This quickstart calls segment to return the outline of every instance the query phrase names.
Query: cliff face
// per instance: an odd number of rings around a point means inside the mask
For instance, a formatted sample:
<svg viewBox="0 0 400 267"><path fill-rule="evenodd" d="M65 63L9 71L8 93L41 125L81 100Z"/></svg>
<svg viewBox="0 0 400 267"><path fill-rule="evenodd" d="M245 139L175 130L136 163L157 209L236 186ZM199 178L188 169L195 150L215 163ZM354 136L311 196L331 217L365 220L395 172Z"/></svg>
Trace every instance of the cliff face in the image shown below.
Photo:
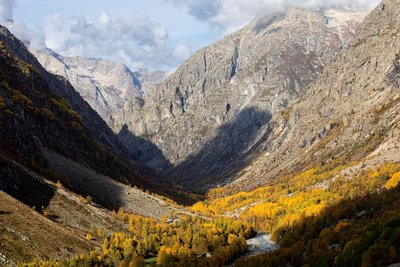
<svg viewBox="0 0 400 267"><path fill-rule="evenodd" d="M187 184L216 184L232 176L249 163L256 149L271 133L280 130L269 122L274 115L287 110L296 101L300 92L317 77L324 67L348 42L354 35L356 29L363 17L362 13L337 10L324 11L293 9L271 19L262 17L257 18L244 28L197 52L164 81L144 96L144 106L139 107L133 103L127 103L121 115L116 122L122 130L119 135L121 139L130 151L142 156L141 160L177 182ZM148 144L141 146L135 135L154 143L160 150L154 149Z"/></svg>
<svg viewBox="0 0 400 267"><path fill-rule="evenodd" d="M88 59L80 57L63 57L49 50L36 50L32 48L30 50L46 70L52 73L66 78L79 93L89 104L105 121L112 129L114 119L113 115L120 111L128 100L135 100L135 103L140 106L143 92L141 82L137 79L136 75L125 66L111 61L100 59Z"/></svg>
<svg viewBox="0 0 400 267"><path fill-rule="evenodd" d="M291 106L287 113L282 112L271 121L279 131L274 132L266 138L264 145L260 148L264 154L254 160L246 170L234 184L241 189L255 187L270 178L279 177L282 173L294 171L301 169L305 166L326 165L336 165L352 161L363 160L360 170L372 164L388 161L400 161L400 155L399 131L400 85L400 5L398 1L385 0L370 14L366 17L355 38L334 60L323 72L299 97L299 102Z"/></svg>
<svg viewBox="0 0 400 267"><path fill-rule="evenodd" d="M49 49L39 50L29 47L30 51L47 71L54 74L59 75L67 79L81 96L101 117L114 132L120 132L121 126L115 122L115 118L119 116L126 103L130 101L135 108L141 108L143 104L143 94L153 89L157 83L161 82L167 78L168 73L163 71L152 71L142 68L133 72L127 66L109 60L78 57L65 57L57 54Z"/></svg>

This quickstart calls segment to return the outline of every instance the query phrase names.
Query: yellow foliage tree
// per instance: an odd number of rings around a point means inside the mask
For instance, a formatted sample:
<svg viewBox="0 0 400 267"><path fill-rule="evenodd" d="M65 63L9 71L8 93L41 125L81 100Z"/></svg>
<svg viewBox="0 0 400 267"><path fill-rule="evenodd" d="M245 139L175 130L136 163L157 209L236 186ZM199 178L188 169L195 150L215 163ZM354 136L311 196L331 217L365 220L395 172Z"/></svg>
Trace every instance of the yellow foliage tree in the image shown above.
<svg viewBox="0 0 400 267"><path fill-rule="evenodd" d="M397 187L400 181L400 172L398 172L394 174L393 175L390 180L386 183L385 188L387 189L391 189Z"/></svg>

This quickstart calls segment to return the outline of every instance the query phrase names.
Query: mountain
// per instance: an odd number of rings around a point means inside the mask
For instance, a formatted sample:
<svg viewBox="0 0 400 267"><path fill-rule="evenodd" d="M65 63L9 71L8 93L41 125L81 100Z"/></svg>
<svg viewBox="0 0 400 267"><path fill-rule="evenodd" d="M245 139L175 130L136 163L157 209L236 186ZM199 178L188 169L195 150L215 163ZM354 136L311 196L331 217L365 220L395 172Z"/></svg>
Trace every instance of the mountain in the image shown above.
<svg viewBox="0 0 400 267"><path fill-rule="evenodd" d="M103 120L75 90L65 78L47 72L25 46L4 27L0 26L0 203L0 244L0 266L14 266L15 262L25 262L37 259L70 257L78 253L85 253L101 246L103 237L110 231L127 231L128 225L115 218L111 210L120 210L158 219L169 214L183 212L173 202L153 192L173 197L186 196L167 184L153 180L152 172L137 165L135 160ZM89 232L96 232L98 228L102 229L102 237L98 239L85 238Z"/></svg>
<svg viewBox="0 0 400 267"><path fill-rule="evenodd" d="M229 35L212 45L199 50L166 79L144 97L143 108L131 103L126 104L122 116L115 120L122 129L118 136L132 153L142 156L142 161L175 182L192 188L216 186L227 181L248 164L267 135L274 131L279 131L279 127L272 127L270 121L273 116L288 109L297 99L302 90L317 77L329 61L353 38L357 27L365 13L345 10L331 10L325 11L293 8L272 18L264 16L258 17L242 29ZM144 144L137 137L150 141L157 149L148 143Z"/></svg>
<svg viewBox="0 0 400 267"><path fill-rule="evenodd" d="M256 159L241 173L241 177L232 184L211 190L206 201L196 204L193 208L205 215L217 214L234 218L239 221L251 223L255 228L270 234L270 238L278 243L280 247L254 257L244 257L236 262L234 266L398 266L400 261L398 240L400 205L399 199L400 187L400 115L400 1L384 0L365 18L353 40L325 68L322 74L299 94L298 101L291 106L289 112L282 112L273 116L270 123L279 129L266 137L260 148L264 153Z"/></svg>
<svg viewBox="0 0 400 267"><path fill-rule="evenodd" d="M279 176L283 173L292 173L308 167L317 165L336 166L356 161L364 161L355 168L359 171L386 161L393 162L399 161L399 118L398 114L400 97L399 92L400 54L399 39L399 4L395 1L383 1L364 21L355 38L336 56L331 64L324 69L322 74L302 92L297 103L293 105L286 111L279 114L269 122L276 130L266 137L265 142L259 149L263 151L262 155L252 162L237 182L238 188L253 188L271 178Z"/></svg>
<svg viewBox="0 0 400 267"><path fill-rule="evenodd" d="M158 84L165 80L168 76L170 72L160 71L151 71L147 69L143 68L139 68L136 72L135 70L134 73L139 81L140 81L142 87L142 91L145 93L148 92Z"/></svg>
<svg viewBox="0 0 400 267"><path fill-rule="evenodd" d="M147 264L166 266L396 266L400 261L400 129L400 1L384 0L360 24L356 23L362 13L333 10L327 11L292 9L271 19L259 17L243 29L196 53L164 82L145 92L142 106L125 105L125 113L116 116L115 123L122 127L118 137L129 146L131 154L100 118L64 78L46 72L22 44L4 28L0 28L0 237L0 265L36 260L31 266L143 266ZM189 207L180 207L165 198L139 190L134 184L180 198L182 194L168 183L156 182L138 164L146 163L170 179L196 192L203 192L210 187L204 200ZM187 149L169 159L169 151L180 152L176 147ZM145 133L138 137L131 131L137 127ZM135 115L137 124L124 122ZM215 125L206 120L212 114ZM258 64L262 58L267 66ZM161 144L159 149L151 140Z"/></svg>
<svg viewBox="0 0 400 267"><path fill-rule="evenodd" d="M143 93L141 83L133 72L130 71L125 65L102 59L88 59L80 57L64 57L57 54L50 50L37 50L31 47L30 50L46 70L52 73L66 78L79 93L89 104L107 123L111 128L113 124L113 115L123 108L125 103L129 100L134 100L136 104L140 105Z"/></svg>
<svg viewBox="0 0 400 267"><path fill-rule="evenodd" d="M23 182L12 170L13 161L23 165L33 171L55 182L59 180L76 193L84 195L91 195L101 204L108 207L118 207L124 203L118 201L119 190L115 190L115 197L105 197L107 183L101 183L96 186L97 190L90 188L90 184L82 185L82 179L90 180L94 176L102 175L123 183L140 187L154 192L165 193L160 188L165 186L153 179L152 172L137 165L135 160L101 118L64 78L48 73L26 48L23 43L10 34L6 28L0 27L0 40L1 44L0 57L1 62L0 73L1 82L0 89L0 119L1 125L0 134L1 138L0 153L4 158L2 162L1 189L20 199L25 199L24 188L17 186ZM84 171L76 172L80 167L90 170L85 176Z"/></svg>
<svg viewBox="0 0 400 267"><path fill-rule="evenodd" d="M113 131L117 132L121 129L115 126L115 119L124 107L129 101L139 109L143 104L143 94L149 91L158 83L166 79L169 73L162 71L152 71L142 68L132 72L127 66L109 60L78 57L64 57L48 49L39 50L29 46L30 51L47 71L54 74L59 75L67 79L78 92L101 117Z"/></svg>

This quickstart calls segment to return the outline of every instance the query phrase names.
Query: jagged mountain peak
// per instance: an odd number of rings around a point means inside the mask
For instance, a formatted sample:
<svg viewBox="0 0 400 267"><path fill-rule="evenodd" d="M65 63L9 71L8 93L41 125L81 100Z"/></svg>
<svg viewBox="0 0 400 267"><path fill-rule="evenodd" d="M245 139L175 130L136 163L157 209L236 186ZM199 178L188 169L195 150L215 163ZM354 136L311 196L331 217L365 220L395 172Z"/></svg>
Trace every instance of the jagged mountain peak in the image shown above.
<svg viewBox="0 0 400 267"><path fill-rule="evenodd" d="M133 72L125 65L108 60L100 59L89 59L78 56L74 57L67 57L59 55L49 50L36 50L31 47L31 52L35 55L44 67L49 71L55 74L65 77L77 90L86 101L97 111L110 127L113 127L113 115L123 108L124 104L129 100L134 99L141 99L143 94L141 83Z"/></svg>
<svg viewBox="0 0 400 267"><path fill-rule="evenodd" d="M295 101L298 94L312 81L317 77L327 63L351 40L362 18L361 13L337 10L329 12L295 8L263 25L258 17L250 22L247 26L196 52L162 83L144 97L144 107L127 104L121 117L116 120L120 128L125 127L120 137L131 151L139 150L146 151L146 162L151 162L152 166L179 182L192 183L201 183L204 178L222 180L220 173L225 173L227 177L245 164L247 157L263 136L271 130L266 124L269 119L261 120L257 118L267 118L286 109ZM141 147L136 141L128 136L132 134L141 137L155 144L161 151ZM244 133L232 139L228 136L235 136L240 129ZM171 162L158 166L153 162ZM221 128L229 129L222 134ZM235 147L241 147L240 151L236 151ZM169 166L170 170L162 167Z"/></svg>

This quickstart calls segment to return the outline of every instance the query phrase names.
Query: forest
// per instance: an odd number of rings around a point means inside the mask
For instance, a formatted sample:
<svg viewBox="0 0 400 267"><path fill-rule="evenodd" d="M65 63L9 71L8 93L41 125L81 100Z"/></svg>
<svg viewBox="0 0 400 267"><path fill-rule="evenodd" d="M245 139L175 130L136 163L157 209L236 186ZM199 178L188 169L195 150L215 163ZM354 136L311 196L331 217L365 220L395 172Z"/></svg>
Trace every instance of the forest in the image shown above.
<svg viewBox="0 0 400 267"><path fill-rule="evenodd" d="M316 167L296 175L287 176L251 192L242 192L222 198L212 198L195 204L190 209L199 216L179 215L164 216L159 220L129 213L122 209L112 214L115 218L126 224L128 231L111 233L102 228L93 228L86 238L103 240L102 248L85 255L78 255L69 259L48 260L22 264L29 267L44 266L220 266L228 264L239 266L277 266L289 263L295 266L307 265L316 266L366 266L387 265L399 261L400 227L400 202L398 198L400 177L400 164L386 163L379 167L372 167L355 175L343 171L364 162L355 162L346 166L332 168ZM242 257L247 250L246 239L254 236L257 231L263 231L271 234L280 247L275 251L246 259Z"/></svg>
<svg viewBox="0 0 400 267"><path fill-rule="evenodd" d="M46 260L23 264L20 266L38 266L42 267L49 266L143 266L147 265L154 266L220 266L231 263L246 251L246 239L251 237L255 234L249 224L242 222L224 218L211 219L185 215L171 221L164 215L159 222L155 219L127 213L122 208L112 216L127 224L129 231L123 232L115 232L109 235L104 228L93 229L86 235L87 239L98 238L104 240L101 250L97 250L85 255L77 255L70 259Z"/></svg>

